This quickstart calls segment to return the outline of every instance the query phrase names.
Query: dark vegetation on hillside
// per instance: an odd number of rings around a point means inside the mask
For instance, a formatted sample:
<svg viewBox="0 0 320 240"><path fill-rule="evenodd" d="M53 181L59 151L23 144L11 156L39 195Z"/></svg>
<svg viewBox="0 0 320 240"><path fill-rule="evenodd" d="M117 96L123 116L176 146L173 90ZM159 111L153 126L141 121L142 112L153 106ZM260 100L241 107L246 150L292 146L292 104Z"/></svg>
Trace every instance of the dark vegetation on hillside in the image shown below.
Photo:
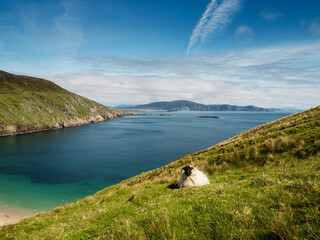
<svg viewBox="0 0 320 240"><path fill-rule="evenodd" d="M62 88L50 81L38 78L31 77L27 76L17 75L12 74L2 71L0 71L0 94L17 93L17 94L21 93L25 93L26 91L31 92L50 92L71 93L66 90Z"/></svg>

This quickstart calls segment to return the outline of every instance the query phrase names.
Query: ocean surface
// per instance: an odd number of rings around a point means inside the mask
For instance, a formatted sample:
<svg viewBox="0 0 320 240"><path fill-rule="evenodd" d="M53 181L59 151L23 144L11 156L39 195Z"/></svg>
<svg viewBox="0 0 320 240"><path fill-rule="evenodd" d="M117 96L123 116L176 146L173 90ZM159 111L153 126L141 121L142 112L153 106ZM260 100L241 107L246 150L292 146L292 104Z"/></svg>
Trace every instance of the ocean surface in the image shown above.
<svg viewBox="0 0 320 240"><path fill-rule="evenodd" d="M33 134L0 138L0 209L22 211L30 213L51 209L55 207L95 193L102 189L143 172L163 166L186 154L206 148L229 138L241 132L291 114L292 112L182 112L165 113L171 116L160 116L160 112L149 112L144 116L132 116L89 125ZM220 119L196 117L205 116L219 116Z"/></svg>

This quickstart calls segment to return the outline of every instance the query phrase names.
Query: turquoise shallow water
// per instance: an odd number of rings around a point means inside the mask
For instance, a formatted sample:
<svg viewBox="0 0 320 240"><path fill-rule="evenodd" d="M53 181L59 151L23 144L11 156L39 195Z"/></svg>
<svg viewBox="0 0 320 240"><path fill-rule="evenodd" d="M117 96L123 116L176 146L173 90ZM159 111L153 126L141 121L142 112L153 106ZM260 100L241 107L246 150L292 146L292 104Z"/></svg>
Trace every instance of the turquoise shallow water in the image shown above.
<svg viewBox="0 0 320 240"><path fill-rule="evenodd" d="M149 113L145 116L132 116L105 122L83 126L33 134L0 138L0 208L36 212L44 210L49 210L56 206L90 195L106 187L138 174L164 165L186 154L206 148L246 130L262 124L291 114L291 112L281 112L275 113L261 112L174 112L167 116L159 116L160 113ZM221 119L203 118L196 118L205 115L219 116Z"/></svg>

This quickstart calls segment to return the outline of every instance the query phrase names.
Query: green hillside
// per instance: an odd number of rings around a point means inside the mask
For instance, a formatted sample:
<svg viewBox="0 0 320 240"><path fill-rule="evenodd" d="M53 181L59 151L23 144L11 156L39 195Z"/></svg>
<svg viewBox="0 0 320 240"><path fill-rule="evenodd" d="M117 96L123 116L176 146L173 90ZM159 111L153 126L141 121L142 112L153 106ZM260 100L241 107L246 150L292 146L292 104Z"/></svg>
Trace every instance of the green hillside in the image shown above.
<svg viewBox="0 0 320 240"><path fill-rule="evenodd" d="M200 239L319 239L320 232L320 107L319 107L287 117L242 133L230 139L205 150L187 155L161 168L144 173L103 190L92 196L57 208L47 213L40 213L15 225L3 227L0 231L0 238L7 239ZM211 184L203 187L177 189L176 185L181 167L191 163L208 174Z"/></svg>
<svg viewBox="0 0 320 240"><path fill-rule="evenodd" d="M0 71L0 136L18 134L59 128L79 125L111 119L125 115L126 112L108 108L93 101L70 92L49 81L42 79L24 76L14 75L6 72Z"/></svg>

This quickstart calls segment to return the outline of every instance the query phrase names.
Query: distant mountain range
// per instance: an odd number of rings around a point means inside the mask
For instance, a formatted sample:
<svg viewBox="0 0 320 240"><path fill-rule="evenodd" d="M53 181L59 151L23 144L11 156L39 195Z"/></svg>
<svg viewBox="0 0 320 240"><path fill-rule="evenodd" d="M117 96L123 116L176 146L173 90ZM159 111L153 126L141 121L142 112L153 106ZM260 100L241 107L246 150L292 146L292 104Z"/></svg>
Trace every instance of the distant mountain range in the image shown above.
<svg viewBox="0 0 320 240"><path fill-rule="evenodd" d="M262 112L269 111L268 109L264 108L262 108L250 105L248 106L242 106L223 104L219 105L217 104L211 105L207 105L194 102L185 100L177 100L179 101L161 102L155 102L143 105L131 106L123 107L123 109L138 110L144 110L167 111L258 111Z"/></svg>

